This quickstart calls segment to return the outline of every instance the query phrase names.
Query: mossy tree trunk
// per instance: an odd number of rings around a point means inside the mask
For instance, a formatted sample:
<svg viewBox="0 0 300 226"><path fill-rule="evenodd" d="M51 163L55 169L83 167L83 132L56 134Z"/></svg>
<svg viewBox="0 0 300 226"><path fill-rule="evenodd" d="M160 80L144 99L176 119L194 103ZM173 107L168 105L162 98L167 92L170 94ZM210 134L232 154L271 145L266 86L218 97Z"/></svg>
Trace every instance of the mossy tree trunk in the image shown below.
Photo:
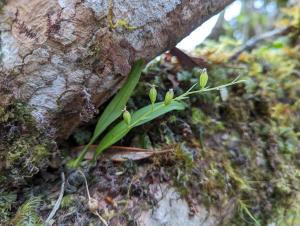
<svg viewBox="0 0 300 226"><path fill-rule="evenodd" d="M2 113L1 126L0 154L2 159L1 171L10 169L13 163L9 164L5 163L9 157L7 145L12 146L25 134L30 138L34 132L34 144L22 149L22 157L25 152L35 153L37 149L45 155L42 147L35 147L45 138L67 138L74 129L81 122L90 120L95 114L99 106L118 90L125 80L132 64L137 59L142 58L148 61L173 46L195 28L206 20L220 11L234 0L142 0L136 1L102 0L97 1L91 0L6 0L2 6L0 21L0 104ZM29 112L30 123L25 121L23 115L10 114L10 109L17 113L19 108L20 104ZM13 128L19 128L18 136L8 142L8 133L13 133ZM40 168L40 161L36 161L35 172ZM25 144L21 144L13 152L17 153Z"/></svg>

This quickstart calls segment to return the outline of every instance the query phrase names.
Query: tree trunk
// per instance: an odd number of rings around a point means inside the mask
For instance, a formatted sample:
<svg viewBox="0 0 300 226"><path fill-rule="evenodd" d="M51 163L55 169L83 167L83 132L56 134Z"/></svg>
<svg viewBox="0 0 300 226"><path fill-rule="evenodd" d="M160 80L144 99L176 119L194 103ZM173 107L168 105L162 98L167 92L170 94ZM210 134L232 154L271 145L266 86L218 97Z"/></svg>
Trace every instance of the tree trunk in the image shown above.
<svg viewBox="0 0 300 226"><path fill-rule="evenodd" d="M9 169L15 160L10 164L3 163L8 156L6 146L14 144L25 133L32 134L28 132L28 115L33 116L30 125L34 122L37 134L34 140L35 146L44 141L44 137L59 138L67 138L80 122L87 121L93 117L99 106L118 90L125 80L132 64L137 59L142 58L148 61L175 45L190 32L206 20L220 11L234 0L137 0L131 1L107 0L7 0L2 7L0 18L0 108L0 155L5 157L0 160L0 169ZM13 128L19 128L19 136L9 139L8 133L12 132ZM29 172L36 172L40 167L38 162L34 167L30 168ZM12 117L11 111L23 113L21 119L15 113ZM22 104L26 109L20 110ZM15 154L20 149L16 147Z"/></svg>

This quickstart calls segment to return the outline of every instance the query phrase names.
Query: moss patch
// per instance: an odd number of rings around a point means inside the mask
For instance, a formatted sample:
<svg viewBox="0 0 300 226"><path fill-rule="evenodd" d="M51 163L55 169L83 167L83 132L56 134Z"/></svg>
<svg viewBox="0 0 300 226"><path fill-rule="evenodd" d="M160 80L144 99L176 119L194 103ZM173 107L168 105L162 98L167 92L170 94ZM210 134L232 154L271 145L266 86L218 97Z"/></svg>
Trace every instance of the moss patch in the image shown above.
<svg viewBox="0 0 300 226"><path fill-rule="evenodd" d="M35 123L30 114L30 110L24 104L16 102L4 108L0 108L0 154L1 182L7 185L17 185L25 182L25 178L29 178L41 169L46 167L48 163L48 160L51 155L49 148L53 148L52 142L48 140L43 132L35 126Z"/></svg>
<svg viewBox="0 0 300 226"><path fill-rule="evenodd" d="M49 152L54 150L54 145L41 130L37 128L28 108L23 103L15 102L6 107L7 108L0 107L0 181L2 185L0 189L0 197L1 201L0 210L0 223L6 222L11 213L11 207L16 200L16 194L12 188L26 183L26 181L41 170L46 168L53 153ZM10 190L9 194L6 190Z"/></svg>

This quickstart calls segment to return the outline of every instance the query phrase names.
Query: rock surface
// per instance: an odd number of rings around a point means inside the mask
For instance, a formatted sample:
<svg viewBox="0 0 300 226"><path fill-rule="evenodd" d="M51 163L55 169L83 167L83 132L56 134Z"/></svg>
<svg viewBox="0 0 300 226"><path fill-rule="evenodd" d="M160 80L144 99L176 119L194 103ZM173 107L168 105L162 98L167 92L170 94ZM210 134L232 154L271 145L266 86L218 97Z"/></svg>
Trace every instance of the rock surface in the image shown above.
<svg viewBox="0 0 300 226"><path fill-rule="evenodd" d="M190 226L213 226L218 225L227 217L229 218L233 211L233 206L228 205L226 211L229 215L224 215L225 213L218 211L214 208L210 209L202 205L202 206L197 205L192 208L196 211L191 213L191 208L185 199L182 199L178 193L174 188L164 185L154 186L156 190L155 197L159 201L156 207L152 210L148 210L143 212L140 217L138 221L140 226L183 226L181 225Z"/></svg>

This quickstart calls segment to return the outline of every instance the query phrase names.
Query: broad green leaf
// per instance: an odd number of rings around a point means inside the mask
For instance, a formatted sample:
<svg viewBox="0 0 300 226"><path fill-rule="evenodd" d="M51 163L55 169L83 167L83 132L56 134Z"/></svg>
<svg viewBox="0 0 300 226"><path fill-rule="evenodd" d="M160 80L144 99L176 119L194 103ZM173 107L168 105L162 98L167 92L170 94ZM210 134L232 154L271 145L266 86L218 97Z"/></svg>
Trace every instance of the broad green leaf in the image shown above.
<svg viewBox="0 0 300 226"><path fill-rule="evenodd" d="M135 62L129 75L127 80L123 86L118 92L105 109L98 121L92 137L89 143L85 147L77 158L73 160L69 161L68 166L72 168L78 166L84 157L88 150L89 146L95 142L98 137L102 134L105 129L121 115L124 108L133 91L137 84L140 78L144 63L142 59Z"/></svg>
<svg viewBox="0 0 300 226"><path fill-rule="evenodd" d="M168 105L166 106L163 102L157 103L153 105L149 105L140 109L132 114L131 124L128 126L124 121L124 120L120 122L106 134L100 142L96 150L94 157L95 158L100 154L106 149L121 139L133 128L139 126L148 122L154 119L171 111L176 110L182 110L186 107L183 103L175 101L173 101Z"/></svg>

